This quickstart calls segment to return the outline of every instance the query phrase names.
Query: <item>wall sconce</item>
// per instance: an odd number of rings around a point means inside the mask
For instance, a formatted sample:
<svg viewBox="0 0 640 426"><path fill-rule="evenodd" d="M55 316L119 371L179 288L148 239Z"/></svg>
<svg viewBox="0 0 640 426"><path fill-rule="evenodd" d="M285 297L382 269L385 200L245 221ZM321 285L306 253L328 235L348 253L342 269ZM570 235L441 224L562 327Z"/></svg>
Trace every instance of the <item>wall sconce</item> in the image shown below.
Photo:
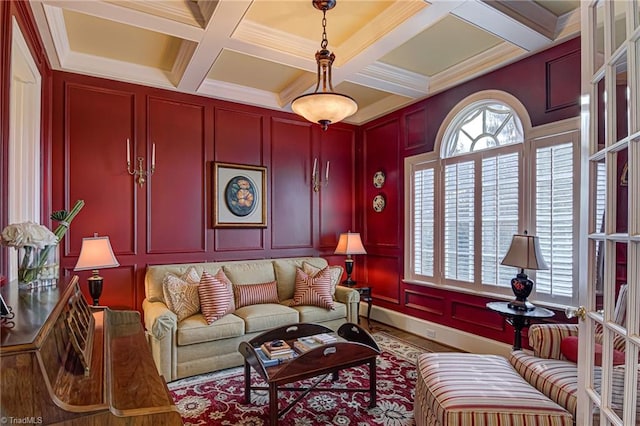
<svg viewBox="0 0 640 426"><path fill-rule="evenodd" d="M137 176L137 183L142 187L146 181L146 178L152 176L155 171L155 144L152 145L152 162L150 171L145 171L143 168L144 157L137 157L138 167L139 168L131 170L130 151L130 142L127 137L127 170L129 174L133 176Z"/></svg>
<svg viewBox="0 0 640 426"><path fill-rule="evenodd" d="M330 163L328 160L326 164L325 177L323 182L321 175L321 168L322 167L318 168L318 159L314 157L314 162L312 174L312 183L314 192L319 192L321 186L327 186L329 181L329 173Z"/></svg>

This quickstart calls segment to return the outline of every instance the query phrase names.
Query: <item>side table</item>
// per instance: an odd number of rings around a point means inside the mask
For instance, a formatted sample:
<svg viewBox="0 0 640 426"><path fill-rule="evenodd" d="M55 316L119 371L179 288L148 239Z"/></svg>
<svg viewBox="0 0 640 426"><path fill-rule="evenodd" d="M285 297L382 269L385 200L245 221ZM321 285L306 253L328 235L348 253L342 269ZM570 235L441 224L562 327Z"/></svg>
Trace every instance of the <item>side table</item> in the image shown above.
<svg viewBox="0 0 640 426"><path fill-rule="evenodd" d="M358 291L361 301L367 302L367 316L366 314L368 328L371 329L370 320L370 316L372 305L372 288L369 286L357 286L353 287L350 287ZM360 322L359 309L359 303L358 306L358 323Z"/></svg>
<svg viewBox="0 0 640 426"><path fill-rule="evenodd" d="M554 312L548 309L540 307L535 307L533 310L525 311L513 309L508 306L508 302L488 302L485 307L497 313L506 318L507 323L513 326L514 330L514 340L513 349L518 350L522 349L521 336L522 329L525 327L529 327L532 321L538 319L549 318L555 316Z"/></svg>

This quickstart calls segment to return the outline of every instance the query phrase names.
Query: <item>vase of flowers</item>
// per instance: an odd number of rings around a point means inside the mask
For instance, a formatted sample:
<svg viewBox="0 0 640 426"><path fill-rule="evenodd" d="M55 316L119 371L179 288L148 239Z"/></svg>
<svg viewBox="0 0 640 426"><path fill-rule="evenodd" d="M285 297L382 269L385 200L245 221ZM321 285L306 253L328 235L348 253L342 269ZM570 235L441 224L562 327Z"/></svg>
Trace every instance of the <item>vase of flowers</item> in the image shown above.
<svg viewBox="0 0 640 426"><path fill-rule="evenodd" d="M18 252L18 284L20 288L37 288L39 285L39 280L44 270L49 277L57 268L58 261L56 258L58 237L46 227L31 221L9 225L2 232L2 243L7 246L15 247Z"/></svg>
<svg viewBox="0 0 640 426"><path fill-rule="evenodd" d="M59 225L53 233L48 228L34 222L26 222L9 225L2 230L0 242L6 246L15 247L18 253L18 284L21 289L33 289L56 284L59 274L59 249L58 244L62 239L68 229L71 222L84 205L84 200L78 200L71 211L60 210L52 213L51 219L59 222Z"/></svg>

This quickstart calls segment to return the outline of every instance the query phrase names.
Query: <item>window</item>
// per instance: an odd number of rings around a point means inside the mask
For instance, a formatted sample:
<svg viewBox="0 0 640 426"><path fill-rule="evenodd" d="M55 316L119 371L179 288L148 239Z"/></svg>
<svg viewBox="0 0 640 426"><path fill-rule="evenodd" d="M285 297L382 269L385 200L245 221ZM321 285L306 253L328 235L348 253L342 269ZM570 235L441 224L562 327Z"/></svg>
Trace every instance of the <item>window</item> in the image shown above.
<svg viewBox="0 0 640 426"><path fill-rule="evenodd" d="M466 291L511 295L510 282L518 270L500 264L510 245L513 235L526 230L540 238L543 255L550 268L544 271L525 271L537 282L531 299L566 304L573 302L576 255L573 245L576 238L575 159L578 142L577 132L560 131L556 128L528 129L531 136L526 134L520 116L528 118L523 108L506 94L486 99L480 99L457 108L444 123L436 143L440 151L406 159L409 219L407 223L408 251L405 279L411 282L451 286ZM512 107L512 103L519 105L520 114ZM567 123L573 131L575 123Z"/></svg>

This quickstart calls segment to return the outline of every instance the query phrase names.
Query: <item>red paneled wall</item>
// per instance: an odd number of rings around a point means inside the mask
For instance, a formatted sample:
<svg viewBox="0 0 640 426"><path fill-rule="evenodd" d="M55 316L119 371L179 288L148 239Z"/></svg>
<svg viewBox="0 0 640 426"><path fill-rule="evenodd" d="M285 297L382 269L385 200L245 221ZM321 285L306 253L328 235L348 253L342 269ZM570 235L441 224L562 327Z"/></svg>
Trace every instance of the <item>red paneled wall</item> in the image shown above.
<svg viewBox="0 0 640 426"><path fill-rule="evenodd" d="M499 315L488 311L485 306L489 299L436 288L403 283L404 253L404 161L406 157L433 150L440 125L455 105L466 97L479 91L493 89L505 91L517 97L527 109L534 126L578 116L580 87L580 39L574 39L521 61L465 83L420 102L361 126L363 145L362 155L357 160L361 165L363 219L367 254L365 258L365 279L373 288L373 296L376 304L395 311L505 342L513 342L512 330ZM371 202L378 193L386 198L386 208L380 213L375 212ZM376 189L372 183L373 174L380 169L387 175L383 188ZM558 315L557 320L566 320L563 315Z"/></svg>
<svg viewBox="0 0 640 426"><path fill-rule="evenodd" d="M469 94L488 89L505 90L519 99L529 111L533 126L577 116L580 74L579 40L572 40L358 127L342 124L334 125L326 132L292 114L86 76L50 71L27 3L19 1L0 2L0 155L0 189L3 201L0 211L0 224L6 225L9 65L12 16L23 29L43 77L43 223L48 224L51 210L69 209L78 198L87 203L63 241L62 264L65 275L72 273L84 235L109 235L121 267L101 271L106 283L101 302L109 306L139 309L144 295L145 266L152 264L310 255L324 255L332 263L343 264L345 257L332 255L339 233L349 230L361 232L368 255L356 257L355 280L372 285L375 305L510 343L513 332L498 315L486 311L486 298L403 283L404 245L404 157L433 150L438 128L452 107ZM213 229L213 163L217 161L267 167L267 228ZM137 157L142 157L142 168L149 171L154 143L157 171L141 186L126 170L126 139L130 140L132 167L138 167ZM310 173L316 158L323 174L330 163L330 183L314 193ZM384 195L387 207L380 213L373 212L372 202L375 195ZM384 171L387 180L382 188L373 188L372 179L376 171ZM1 248L0 276L6 265L6 248ZM90 274L81 272L82 282Z"/></svg>
<svg viewBox="0 0 640 426"><path fill-rule="evenodd" d="M75 219L65 240L61 263L66 274L71 274L79 253L82 238L96 233L109 236L121 267L99 271L106 278L101 303L114 307L139 309L144 296L144 274L147 265L152 264L313 255L334 250L339 233L355 227L353 204L355 181L353 167L356 148L356 128L343 124L332 126L327 132L292 115L200 97L68 73L54 72L53 76L52 199L53 209L69 208L78 198L85 201L85 207ZM213 228L213 165L215 161L267 167L267 228ZM312 191L311 170L315 157L323 164L331 162L330 183L318 192ZM139 168L138 157L142 158L142 169L149 172L155 145L156 171L142 184L126 170L127 138L130 142L131 168ZM81 280L90 274L83 271Z"/></svg>

